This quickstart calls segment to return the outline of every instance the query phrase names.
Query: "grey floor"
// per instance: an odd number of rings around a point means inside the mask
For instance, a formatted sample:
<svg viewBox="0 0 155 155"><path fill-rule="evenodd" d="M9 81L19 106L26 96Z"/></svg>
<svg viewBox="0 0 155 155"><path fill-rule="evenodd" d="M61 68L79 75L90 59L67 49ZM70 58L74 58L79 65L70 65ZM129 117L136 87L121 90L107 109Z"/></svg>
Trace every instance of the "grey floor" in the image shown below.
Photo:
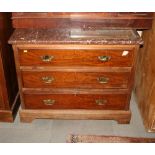
<svg viewBox="0 0 155 155"><path fill-rule="evenodd" d="M17 142L22 143L24 142L29 143L33 142L32 143L36 142L37 143L42 142L42 143L46 142L57 143L62 143L66 142L66 139L69 134L73 134L98 135L117 135L124 136L145 137L150 137L155 138L155 133L147 133L145 130L136 104L134 95L132 95L131 104L132 116L131 123L128 125L120 125L115 122L116 121L100 120L45 120L36 120L29 124L25 123L20 123L19 115L18 114L14 123L0 123L0 142L6 143L8 142L15 143Z"/></svg>

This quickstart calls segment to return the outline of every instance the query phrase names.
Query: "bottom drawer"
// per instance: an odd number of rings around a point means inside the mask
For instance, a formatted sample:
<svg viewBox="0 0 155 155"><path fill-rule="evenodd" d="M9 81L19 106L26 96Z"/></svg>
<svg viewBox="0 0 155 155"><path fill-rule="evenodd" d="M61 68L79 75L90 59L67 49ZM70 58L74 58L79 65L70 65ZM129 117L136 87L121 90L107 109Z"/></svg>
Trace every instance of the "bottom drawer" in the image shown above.
<svg viewBox="0 0 155 155"><path fill-rule="evenodd" d="M75 94L25 94L24 96L24 100L25 108L28 109L92 109L111 110L122 110L126 108L127 102L127 94L107 94L103 95L99 94Z"/></svg>

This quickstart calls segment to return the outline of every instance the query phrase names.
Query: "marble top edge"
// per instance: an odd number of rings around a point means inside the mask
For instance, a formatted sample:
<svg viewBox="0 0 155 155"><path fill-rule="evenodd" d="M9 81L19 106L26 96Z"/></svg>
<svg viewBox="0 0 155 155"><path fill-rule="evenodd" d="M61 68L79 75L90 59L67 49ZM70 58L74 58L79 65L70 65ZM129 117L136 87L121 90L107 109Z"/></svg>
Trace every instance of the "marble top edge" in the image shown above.
<svg viewBox="0 0 155 155"><path fill-rule="evenodd" d="M95 32L91 30L87 31L83 31L82 29L83 36L81 38L81 34L77 31L79 30L75 30L75 36L73 37L71 37L72 34L71 29L16 29L13 33L8 42L11 44L75 44L90 45L90 44L103 45L108 44L106 45L115 44L143 44L143 42L137 31L131 29L127 29L123 30L123 29L116 30L112 29L113 30L107 29L101 30L95 31ZM85 37L88 35L90 35L89 37ZM91 36L92 34L92 38Z"/></svg>

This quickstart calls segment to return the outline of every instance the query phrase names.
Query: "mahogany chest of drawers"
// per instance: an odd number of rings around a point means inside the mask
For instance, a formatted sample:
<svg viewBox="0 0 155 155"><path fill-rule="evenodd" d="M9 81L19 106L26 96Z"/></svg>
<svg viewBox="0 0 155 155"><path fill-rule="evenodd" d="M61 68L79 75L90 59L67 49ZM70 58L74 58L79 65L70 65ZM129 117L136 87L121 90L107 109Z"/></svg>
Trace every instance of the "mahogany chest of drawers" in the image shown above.
<svg viewBox="0 0 155 155"><path fill-rule="evenodd" d="M142 41L136 31L132 30L104 30L100 31L96 30L94 34L98 34L96 35L90 36L92 32L88 31L67 29L16 29L8 42L13 45L15 59L22 106L20 113L21 121L26 122L30 122L34 119L39 118L70 119L110 119L115 120L119 123L130 123L131 114L129 106L132 88L133 88L135 67L138 48ZM81 32L78 36L77 32ZM84 33L86 35L80 35Z"/></svg>
<svg viewBox="0 0 155 155"><path fill-rule="evenodd" d="M19 105L19 97L17 80L13 52L11 45L8 45L8 40L10 36L13 31L11 24L11 13L0 13L0 122L13 122L14 119L16 115Z"/></svg>

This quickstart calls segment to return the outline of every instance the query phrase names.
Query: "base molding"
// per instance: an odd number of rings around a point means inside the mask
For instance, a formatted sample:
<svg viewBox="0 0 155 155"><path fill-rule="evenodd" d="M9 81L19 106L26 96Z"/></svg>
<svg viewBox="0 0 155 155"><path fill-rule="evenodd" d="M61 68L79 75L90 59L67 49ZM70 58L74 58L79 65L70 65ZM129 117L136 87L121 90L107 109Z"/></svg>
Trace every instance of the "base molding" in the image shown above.
<svg viewBox="0 0 155 155"><path fill-rule="evenodd" d="M153 132L151 133L155 132L155 117L152 118L154 119L150 121L150 124L145 123L145 127L147 132Z"/></svg>
<svg viewBox="0 0 155 155"><path fill-rule="evenodd" d="M0 110L0 122L13 122L14 120L14 119L11 109L10 111L8 110Z"/></svg>
<svg viewBox="0 0 155 155"><path fill-rule="evenodd" d="M23 109L21 110L20 111L20 118L21 122L27 123L31 123L34 119L68 119L73 120L73 119L77 120L81 120L85 119L85 120L89 119L96 120L114 120L118 122L120 124L129 124L130 122L131 116L131 112L130 110L126 111L122 110L29 110Z"/></svg>
<svg viewBox="0 0 155 155"><path fill-rule="evenodd" d="M20 101L19 93L18 93L15 98L13 105L12 103L12 108L9 110L0 110L0 122L13 122L16 116L18 109L19 109Z"/></svg>

